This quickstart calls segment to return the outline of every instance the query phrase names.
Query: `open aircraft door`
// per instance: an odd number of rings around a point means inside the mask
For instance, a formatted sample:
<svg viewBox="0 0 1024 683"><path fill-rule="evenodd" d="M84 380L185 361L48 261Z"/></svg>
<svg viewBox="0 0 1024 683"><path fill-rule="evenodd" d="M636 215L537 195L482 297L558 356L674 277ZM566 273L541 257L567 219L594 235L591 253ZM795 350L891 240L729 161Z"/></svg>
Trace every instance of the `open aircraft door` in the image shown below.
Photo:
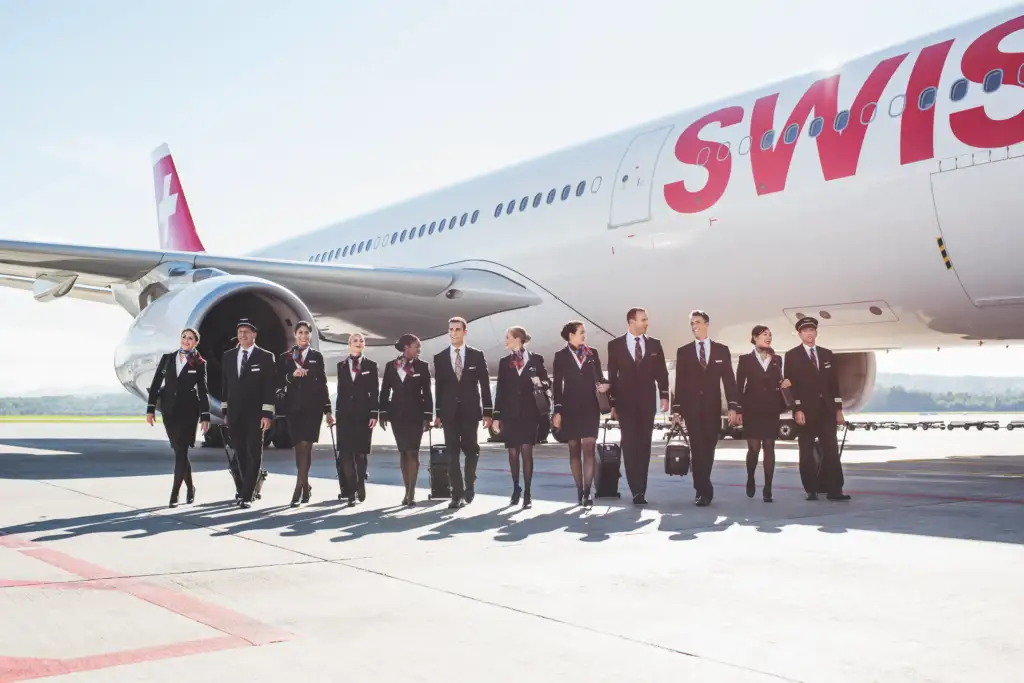
<svg viewBox="0 0 1024 683"><path fill-rule="evenodd" d="M674 126L669 125L647 131L636 136L626 150L618 168L613 191L609 227L612 229L650 220L654 171L660 154L669 133Z"/></svg>

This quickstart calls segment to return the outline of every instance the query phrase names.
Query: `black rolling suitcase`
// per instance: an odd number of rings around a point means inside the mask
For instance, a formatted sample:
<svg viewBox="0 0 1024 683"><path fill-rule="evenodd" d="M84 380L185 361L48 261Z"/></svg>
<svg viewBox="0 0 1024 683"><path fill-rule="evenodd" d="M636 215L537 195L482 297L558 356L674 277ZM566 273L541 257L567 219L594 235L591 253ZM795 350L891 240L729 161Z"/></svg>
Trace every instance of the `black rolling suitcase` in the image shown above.
<svg viewBox="0 0 1024 683"><path fill-rule="evenodd" d="M815 460L816 472L816 492L819 494L828 494L827 487L821 479L821 469L823 457L819 441L816 438L813 445L813 455ZM840 461L845 445L846 438L849 427L844 422L843 438L838 450ZM840 470L840 488L845 484L844 478Z"/></svg>
<svg viewBox="0 0 1024 683"><path fill-rule="evenodd" d="M224 448L227 458L230 472L234 482L236 490L235 499L240 501L243 482L239 465L237 459L237 455L230 443L230 435L227 425L222 425L222 429L224 444ZM261 469L256 482L254 492L254 499L261 499L261 492L264 483L268 476L267 470Z"/></svg>
<svg viewBox="0 0 1024 683"><path fill-rule="evenodd" d="M689 472L691 460L691 449L683 430L682 425L674 425L668 435L664 459L665 463L665 473L670 476L686 476ZM670 443L675 435L681 437L684 443L674 444Z"/></svg>
<svg viewBox="0 0 1024 683"><path fill-rule="evenodd" d="M622 458L621 444L610 444L606 443L607 422L605 422L602 435L602 443L597 445L596 452L597 459L595 471L595 498L622 498L619 489L619 483Z"/></svg>
<svg viewBox="0 0 1024 683"><path fill-rule="evenodd" d="M430 445L430 450L428 472L428 478L430 489L427 500L440 499L449 499L452 495L449 476L449 461L445 445L433 445L432 440L432 428L428 433L428 441Z"/></svg>

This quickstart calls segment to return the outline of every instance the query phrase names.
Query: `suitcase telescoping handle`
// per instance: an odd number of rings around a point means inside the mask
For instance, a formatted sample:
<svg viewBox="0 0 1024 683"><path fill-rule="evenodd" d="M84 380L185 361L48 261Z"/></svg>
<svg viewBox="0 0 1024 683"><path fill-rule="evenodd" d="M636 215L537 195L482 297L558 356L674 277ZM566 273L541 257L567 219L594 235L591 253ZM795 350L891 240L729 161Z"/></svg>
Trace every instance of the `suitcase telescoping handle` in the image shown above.
<svg viewBox="0 0 1024 683"><path fill-rule="evenodd" d="M674 424L669 431L666 441L666 445L669 444L674 436L679 436L684 443L689 446L688 438L685 433L681 424Z"/></svg>

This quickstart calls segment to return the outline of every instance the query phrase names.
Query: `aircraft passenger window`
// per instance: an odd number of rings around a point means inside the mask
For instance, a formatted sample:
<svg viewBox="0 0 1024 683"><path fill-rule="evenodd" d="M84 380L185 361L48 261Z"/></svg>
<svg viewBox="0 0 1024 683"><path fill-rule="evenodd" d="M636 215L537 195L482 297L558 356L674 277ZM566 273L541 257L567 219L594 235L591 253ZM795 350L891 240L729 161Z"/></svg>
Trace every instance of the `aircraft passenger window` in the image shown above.
<svg viewBox="0 0 1024 683"><path fill-rule="evenodd" d="M698 153L697 157L696 162L698 166L704 167L710 158L710 147L705 146Z"/></svg>
<svg viewBox="0 0 1024 683"><path fill-rule="evenodd" d="M342 256L345 257L347 256L349 251L349 247L346 246L343 251Z"/></svg>
<svg viewBox="0 0 1024 683"><path fill-rule="evenodd" d="M438 229L438 233L444 231L447 221L447 219L442 219L440 222Z"/></svg>
<svg viewBox="0 0 1024 683"><path fill-rule="evenodd" d="M358 253L362 253L364 251L364 247L365 243L363 242L361 242L360 244L359 242Z"/></svg>
<svg viewBox="0 0 1024 683"><path fill-rule="evenodd" d="M1024 64L1022 64L1018 71L1017 78L1017 83L1020 85L1024 85Z"/></svg>
<svg viewBox="0 0 1024 683"><path fill-rule="evenodd" d="M719 162L723 161L728 158L731 153L731 142L727 141L719 146L719 150L716 154L716 158ZM723 156L722 150L726 151Z"/></svg>
<svg viewBox="0 0 1024 683"><path fill-rule="evenodd" d="M986 74L983 83L983 92L989 94L998 90L1002 84L1003 80L1003 69L995 69Z"/></svg>
<svg viewBox="0 0 1024 683"><path fill-rule="evenodd" d="M738 154L745 155L749 153L752 142L750 136L746 136L742 138L738 146ZM744 151L744 142L746 142L746 151Z"/></svg>
<svg viewBox="0 0 1024 683"><path fill-rule="evenodd" d="M571 185L567 185L562 189L561 196L561 200L564 201L568 198L571 191Z"/></svg>
<svg viewBox="0 0 1024 683"><path fill-rule="evenodd" d="M350 248L350 255L354 255L355 254L357 249L357 244L353 243Z"/></svg>
<svg viewBox="0 0 1024 683"><path fill-rule="evenodd" d="M381 244L381 237L377 236L373 242L373 246L375 249L379 249Z"/></svg>
<svg viewBox="0 0 1024 683"><path fill-rule="evenodd" d="M403 230L400 236L400 242L404 242L406 238L408 231L409 230Z"/></svg>
<svg viewBox="0 0 1024 683"><path fill-rule="evenodd" d="M775 134L774 130L769 130L763 134L761 139L760 146L762 150L767 150L771 148L773 144Z"/></svg>
<svg viewBox="0 0 1024 683"><path fill-rule="evenodd" d="M436 226L436 221L431 223L429 229L428 234L434 234Z"/></svg>
<svg viewBox="0 0 1024 683"><path fill-rule="evenodd" d="M877 114L877 103L871 102L863 106L860 115L860 121L861 125L867 125L873 122ZM867 117L865 117L865 112L869 113Z"/></svg>
<svg viewBox="0 0 1024 683"><path fill-rule="evenodd" d="M501 216L504 206L503 202L502 204L497 205L494 213L494 217L497 218Z"/></svg>
<svg viewBox="0 0 1024 683"><path fill-rule="evenodd" d="M841 132L846 128L849 122L850 116L849 110L844 110L837 114L834 121L834 131Z"/></svg>
<svg viewBox="0 0 1024 683"><path fill-rule="evenodd" d="M519 207L520 212L525 211L529 204L529 196L524 196L520 202Z"/></svg>
<svg viewBox="0 0 1024 683"><path fill-rule="evenodd" d="M894 97L889 106L889 116L895 118L901 116L905 109L906 103L906 94L901 94ZM898 111L894 111L894 106L898 102L900 103Z"/></svg>
<svg viewBox="0 0 1024 683"><path fill-rule="evenodd" d="M509 201L506 210L506 214L511 214L513 211L516 205L516 199L515 201L514 199Z"/></svg>
<svg viewBox="0 0 1024 683"><path fill-rule="evenodd" d="M399 234L396 230L392 235L391 237L390 244L395 244L398 240Z"/></svg>
<svg viewBox="0 0 1024 683"><path fill-rule="evenodd" d="M586 181L580 181L577 186L575 194L576 194L576 198L582 196L585 190L586 185Z"/></svg>
<svg viewBox="0 0 1024 683"><path fill-rule="evenodd" d="M791 123L784 131L783 142L788 145L795 143L795 142L799 136L800 128L799 124L795 123Z"/></svg>
<svg viewBox="0 0 1024 683"><path fill-rule="evenodd" d="M313 262L315 258L315 256L310 256L308 260L308 262Z"/></svg>
<svg viewBox="0 0 1024 683"><path fill-rule="evenodd" d="M424 224L420 226L418 237L423 237L424 234L426 230L426 224Z"/></svg>
<svg viewBox="0 0 1024 683"><path fill-rule="evenodd" d="M925 111L932 108L935 104L937 96L937 88L933 87L929 87L922 91L918 99L918 108L923 111Z"/></svg>
<svg viewBox="0 0 1024 683"><path fill-rule="evenodd" d="M538 192L535 196L532 203L533 208L537 208L540 204L543 198L543 193Z"/></svg>
<svg viewBox="0 0 1024 683"><path fill-rule="evenodd" d="M415 226L409 230L408 233L408 238L410 241L417 237L417 229Z"/></svg>
<svg viewBox="0 0 1024 683"><path fill-rule="evenodd" d="M471 224L475 224L477 222L479 215L479 210L475 210L472 215L471 220Z"/></svg>
<svg viewBox="0 0 1024 683"><path fill-rule="evenodd" d="M591 184L591 193L595 193L599 190L601 183L602 179L601 175L594 178Z"/></svg>
<svg viewBox="0 0 1024 683"><path fill-rule="evenodd" d="M556 189L551 189L547 196L546 202L547 204L551 204L555 200L556 194L557 193Z"/></svg>
<svg viewBox="0 0 1024 683"><path fill-rule="evenodd" d="M969 81L965 78L961 78L953 83L950 89L950 99L954 102L962 101L967 95L969 88Z"/></svg>
<svg viewBox="0 0 1024 683"><path fill-rule="evenodd" d="M457 216L452 216L449 222L448 228L451 230L455 228L456 224Z"/></svg>
<svg viewBox="0 0 1024 683"><path fill-rule="evenodd" d="M468 218L469 213L464 213L461 217L460 221L459 222L459 226L461 227L465 226L466 223Z"/></svg>

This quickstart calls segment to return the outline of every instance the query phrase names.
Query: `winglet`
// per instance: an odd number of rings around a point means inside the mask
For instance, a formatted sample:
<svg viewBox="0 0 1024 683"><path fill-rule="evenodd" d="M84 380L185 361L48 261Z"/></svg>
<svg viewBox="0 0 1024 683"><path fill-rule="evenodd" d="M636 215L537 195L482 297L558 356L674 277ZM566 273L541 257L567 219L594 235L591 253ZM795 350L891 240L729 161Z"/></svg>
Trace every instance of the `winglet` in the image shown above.
<svg viewBox="0 0 1024 683"><path fill-rule="evenodd" d="M168 145L163 143L153 151L151 158L154 182L154 193L159 228L160 248L173 251L206 252L198 235Z"/></svg>

